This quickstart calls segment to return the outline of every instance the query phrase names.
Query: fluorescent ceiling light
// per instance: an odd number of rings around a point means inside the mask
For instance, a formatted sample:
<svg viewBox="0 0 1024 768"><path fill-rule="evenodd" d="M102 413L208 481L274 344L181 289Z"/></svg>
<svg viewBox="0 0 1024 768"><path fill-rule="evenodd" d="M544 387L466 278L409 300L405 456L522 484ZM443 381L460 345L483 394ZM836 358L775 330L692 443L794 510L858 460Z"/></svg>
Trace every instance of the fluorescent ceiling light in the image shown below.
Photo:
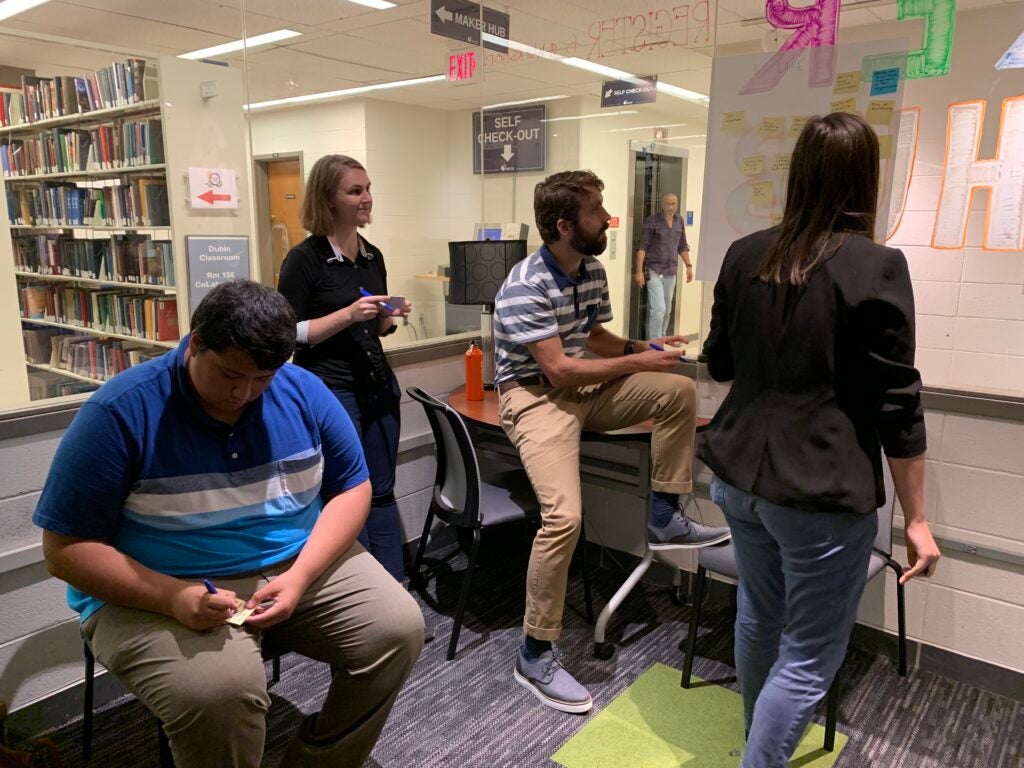
<svg viewBox="0 0 1024 768"><path fill-rule="evenodd" d="M587 60L574 57L562 58L562 63L576 68L585 70L608 77L626 80L635 78L635 75L628 72L599 64Z"/></svg>
<svg viewBox="0 0 1024 768"><path fill-rule="evenodd" d="M549 118L540 121L542 122L552 122L578 120L634 114L638 114L638 110L623 110L621 111L594 113L584 115Z"/></svg>
<svg viewBox="0 0 1024 768"><path fill-rule="evenodd" d="M641 126L623 128L609 129L602 130L601 132L623 132L673 127L682 127L687 125L687 123L680 123L676 124L665 124Z"/></svg>
<svg viewBox="0 0 1024 768"><path fill-rule="evenodd" d="M390 2L387 0L348 0L351 2L376 9L384 10L389 8L396 7L396 3Z"/></svg>
<svg viewBox="0 0 1024 768"><path fill-rule="evenodd" d="M376 84L332 91L309 94L249 104L244 108L257 109L292 104L297 104L359 94L373 91L412 86L447 80L444 74Z"/></svg>
<svg viewBox="0 0 1024 768"><path fill-rule="evenodd" d="M549 101L564 99L570 97L567 95L558 95L554 96L542 97L515 101L512 101L482 106L482 110L488 110L506 107Z"/></svg>
<svg viewBox="0 0 1024 768"><path fill-rule="evenodd" d="M552 60L561 60L564 58L559 54L543 50L527 44L520 43L516 41L503 38L485 32L481 34L482 42L489 43L545 59Z"/></svg>
<svg viewBox="0 0 1024 768"><path fill-rule="evenodd" d="M249 49L277 42L302 35L302 33L284 29L271 32L202 49L179 55L179 58L194 60L216 56L244 49Z"/></svg>
<svg viewBox="0 0 1024 768"><path fill-rule="evenodd" d="M666 83L659 80L656 86L658 91L685 100L693 101L707 105L710 99L703 94Z"/></svg>
<svg viewBox="0 0 1024 768"><path fill-rule="evenodd" d="M0 20L9 18L43 4L50 0L6 0L0 3Z"/></svg>
<svg viewBox="0 0 1024 768"><path fill-rule="evenodd" d="M483 41L528 54L548 60L557 61L563 64L611 78L630 81L641 82L638 76L626 71L610 67L575 57L566 57L511 40L507 40L484 32L482 36ZM697 103L703 106L708 106L709 98L705 95L698 92L665 83L659 80L657 84L657 90L667 95Z"/></svg>

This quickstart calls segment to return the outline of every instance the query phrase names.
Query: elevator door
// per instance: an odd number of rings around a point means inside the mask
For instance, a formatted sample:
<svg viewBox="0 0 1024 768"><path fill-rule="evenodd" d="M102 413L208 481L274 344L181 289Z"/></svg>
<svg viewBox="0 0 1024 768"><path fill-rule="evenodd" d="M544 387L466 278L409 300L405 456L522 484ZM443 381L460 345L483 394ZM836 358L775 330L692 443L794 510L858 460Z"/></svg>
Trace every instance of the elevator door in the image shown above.
<svg viewBox="0 0 1024 768"><path fill-rule="evenodd" d="M644 222L652 215L661 211L662 199L666 194L676 194L679 201L679 214L685 218L687 156L679 150L643 147L643 149L631 149L632 175L631 242L630 261L629 338L646 339L647 317L647 301L646 290L639 287L634 279L635 271L636 253L640 245ZM674 298L669 306L668 334L676 333L676 302Z"/></svg>

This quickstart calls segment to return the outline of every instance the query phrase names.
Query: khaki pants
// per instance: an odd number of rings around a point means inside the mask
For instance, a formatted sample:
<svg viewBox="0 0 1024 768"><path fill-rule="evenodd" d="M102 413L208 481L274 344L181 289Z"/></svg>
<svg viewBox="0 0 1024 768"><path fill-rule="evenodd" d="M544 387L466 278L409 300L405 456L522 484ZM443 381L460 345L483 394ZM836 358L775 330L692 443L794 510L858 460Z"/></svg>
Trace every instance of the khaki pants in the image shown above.
<svg viewBox="0 0 1024 768"><path fill-rule="evenodd" d="M331 665L335 673L325 701L313 727L313 737L332 744L328 757L317 765L361 767L375 744L400 689L419 654L423 641L423 618L416 601L357 542L310 586L290 619L263 632L247 626L222 625L206 632L191 631L169 616L106 604L83 624L82 630L97 659L163 722L177 768L260 766L266 730L265 716L270 704L260 646L274 653L293 651ZM245 578L216 578L217 585L246 598L291 564L286 562Z"/></svg>
<svg viewBox="0 0 1024 768"><path fill-rule="evenodd" d="M651 489L675 494L691 491L696 402L694 381L677 374L643 372L595 385L554 388L532 386L509 389L500 396L499 412L503 429L516 447L540 504L542 524L533 544L527 575L527 599L523 630L535 639L554 640L560 633L569 563L578 539L582 515L579 463L581 432L617 430L653 417Z"/></svg>

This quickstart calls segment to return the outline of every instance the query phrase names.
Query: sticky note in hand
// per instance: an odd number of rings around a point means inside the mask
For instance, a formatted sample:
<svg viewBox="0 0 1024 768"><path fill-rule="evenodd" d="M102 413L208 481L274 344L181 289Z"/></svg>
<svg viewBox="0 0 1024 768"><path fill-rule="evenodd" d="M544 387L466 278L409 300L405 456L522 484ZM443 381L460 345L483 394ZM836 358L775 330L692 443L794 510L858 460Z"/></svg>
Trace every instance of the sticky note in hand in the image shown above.
<svg viewBox="0 0 1024 768"><path fill-rule="evenodd" d="M234 614L227 619L227 623L237 626L242 626L247 619L252 615L256 608L246 608L243 600L236 598L236 610Z"/></svg>

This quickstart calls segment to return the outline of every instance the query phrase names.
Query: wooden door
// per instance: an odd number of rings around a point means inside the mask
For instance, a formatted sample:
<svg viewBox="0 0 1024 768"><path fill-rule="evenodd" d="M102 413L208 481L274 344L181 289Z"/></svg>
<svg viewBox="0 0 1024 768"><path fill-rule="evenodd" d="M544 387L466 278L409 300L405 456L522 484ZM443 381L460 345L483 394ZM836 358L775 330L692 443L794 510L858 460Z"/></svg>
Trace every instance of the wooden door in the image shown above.
<svg viewBox="0 0 1024 768"><path fill-rule="evenodd" d="M268 193L271 222L271 236L273 260L273 285L277 286L281 264L289 249L302 241L306 234L301 224L300 213L302 198L302 180L299 159L267 160Z"/></svg>

